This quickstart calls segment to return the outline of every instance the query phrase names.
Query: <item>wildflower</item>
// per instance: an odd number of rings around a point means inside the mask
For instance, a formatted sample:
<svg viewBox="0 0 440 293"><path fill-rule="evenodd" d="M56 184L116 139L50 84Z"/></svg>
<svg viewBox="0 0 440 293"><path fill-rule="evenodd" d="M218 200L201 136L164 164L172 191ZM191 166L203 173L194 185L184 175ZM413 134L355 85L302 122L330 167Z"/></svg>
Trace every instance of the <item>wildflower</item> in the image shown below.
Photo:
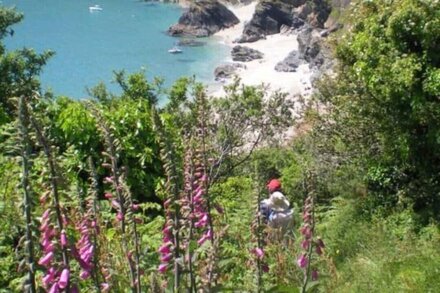
<svg viewBox="0 0 440 293"><path fill-rule="evenodd" d="M68 242L67 239L66 233L65 230L63 230L61 231L60 242L62 247L66 247Z"/></svg>
<svg viewBox="0 0 440 293"><path fill-rule="evenodd" d="M297 263L300 268L305 268L307 266L308 262L308 261L307 257L303 254L298 258Z"/></svg>
<svg viewBox="0 0 440 293"><path fill-rule="evenodd" d="M80 278L83 280L88 279L90 276L90 272L86 270L82 270L80 274Z"/></svg>
<svg viewBox="0 0 440 293"><path fill-rule="evenodd" d="M110 288L110 285L107 283L101 283L101 291L104 292L108 292Z"/></svg>
<svg viewBox="0 0 440 293"><path fill-rule="evenodd" d="M158 270L160 273L164 274L166 272L168 265L169 264L165 264L163 263L159 265Z"/></svg>
<svg viewBox="0 0 440 293"><path fill-rule="evenodd" d="M54 256L54 253L51 251L41 258L40 259L38 263L40 265L44 266L48 266L51 262Z"/></svg>
<svg viewBox="0 0 440 293"><path fill-rule="evenodd" d="M309 247L310 243L307 239L302 241L301 246L304 250L307 250Z"/></svg>
<svg viewBox="0 0 440 293"><path fill-rule="evenodd" d="M56 293L60 292L59 288L58 283L54 283L51 288L50 287L49 293Z"/></svg>
<svg viewBox="0 0 440 293"><path fill-rule="evenodd" d="M256 247L258 248L255 248L252 250L253 254L259 258L260 259L262 259L264 256L264 250L262 248Z"/></svg>
<svg viewBox="0 0 440 293"><path fill-rule="evenodd" d="M59 280L58 283L59 288L62 289L66 288L69 281L70 275L70 270L65 268L62 272Z"/></svg>
<svg viewBox="0 0 440 293"><path fill-rule="evenodd" d="M313 271L312 269L311 276L313 281L316 281L318 278L318 272L315 268Z"/></svg>

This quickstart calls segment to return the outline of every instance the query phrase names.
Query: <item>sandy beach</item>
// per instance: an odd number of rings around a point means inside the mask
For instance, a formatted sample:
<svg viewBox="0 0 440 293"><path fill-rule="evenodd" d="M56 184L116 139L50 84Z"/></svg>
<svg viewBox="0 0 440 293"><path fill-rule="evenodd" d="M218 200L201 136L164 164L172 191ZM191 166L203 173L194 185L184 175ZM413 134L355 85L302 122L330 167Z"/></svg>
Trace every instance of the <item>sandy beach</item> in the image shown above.
<svg viewBox="0 0 440 293"><path fill-rule="evenodd" d="M254 60L249 62L236 62L244 64L246 68L237 70L237 74L245 85L259 85L264 84L269 86L270 91L280 90L286 92L290 95L301 94L307 96L310 92L310 77L311 73L307 64L301 65L296 72L279 72L275 71L276 64L284 59L292 51L298 48L297 36L294 34L285 35L281 34L267 36L266 39L251 43L239 44L258 50L264 54L263 59ZM232 42L241 36L245 23L251 19L256 7L256 3L255 2L244 6L233 6L227 7L239 18L240 23L231 28L223 30L215 34L214 37L231 48L238 44ZM223 90L218 87L211 93L217 97L223 94ZM233 63L231 55L225 63Z"/></svg>

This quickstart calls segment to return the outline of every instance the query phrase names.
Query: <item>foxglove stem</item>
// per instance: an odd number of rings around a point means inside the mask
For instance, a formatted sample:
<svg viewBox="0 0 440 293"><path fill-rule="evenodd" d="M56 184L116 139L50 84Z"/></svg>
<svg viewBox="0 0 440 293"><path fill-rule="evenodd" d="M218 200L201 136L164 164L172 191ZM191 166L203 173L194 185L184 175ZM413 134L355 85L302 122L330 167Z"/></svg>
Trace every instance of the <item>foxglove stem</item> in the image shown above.
<svg viewBox="0 0 440 293"><path fill-rule="evenodd" d="M116 148L112 132L101 112L91 105L91 110L98 121L98 125L104 137L105 142L108 155L110 159L110 163L109 165L112 177L110 178L106 178L106 182L112 184L114 190L120 207L118 215L121 229L122 243L122 248L127 260L130 273L130 284L132 292L140 293L141 291L140 273L139 262L139 244L135 221L133 221L133 238L135 249L135 265L133 265L133 261L129 256L129 252L126 234L127 206L132 206L132 202L126 202L123 192L124 189L122 185L121 175L121 171L118 165ZM131 200L131 197L127 198Z"/></svg>
<svg viewBox="0 0 440 293"><path fill-rule="evenodd" d="M37 138L39 142L43 147L44 153L46 157L49 169L50 174L50 178L51 190L53 197L53 204L56 214L57 223L59 231L63 231L64 227L63 220L63 216L60 205L58 189L58 183L57 179L58 177L53 156L51 147L48 142L46 137L43 132L37 120L30 116L30 121L32 125L36 132ZM69 268L69 257L67 252L67 248L62 246L62 252L63 264L64 268ZM69 291L69 284L66 285L66 291Z"/></svg>
<svg viewBox="0 0 440 293"><path fill-rule="evenodd" d="M90 170L91 178L91 201L92 207L91 211L93 215L94 224L92 224L93 232L93 244L95 248L95 251L93 259L93 265L95 269L92 273L93 273L93 278L95 286L95 290L99 293L102 287L99 280L99 275L98 273L100 269L98 255L99 257L99 248L98 243L97 234L99 234L98 213L98 196L99 192L98 181L98 177L95 165L92 157L90 155L88 158L88 165Z"/></svg>
<svg viewBox="0 0 440 293"><path fill-rule="evenodd" d="M32 223L31 204L31 188L29 180L29 167L30 163L29 160L31 151L30 146L28 130L28 113L26 105L26 100L24 96L21 96L19 100L19 122L22 147L21 151L22 163L22 176L21 183L23 190L23 198L25 218L26 228L26 253L28 272L28 281L29 291L32 293L36 293L35 278L34 251L34 246L31 227Z"/></svg>

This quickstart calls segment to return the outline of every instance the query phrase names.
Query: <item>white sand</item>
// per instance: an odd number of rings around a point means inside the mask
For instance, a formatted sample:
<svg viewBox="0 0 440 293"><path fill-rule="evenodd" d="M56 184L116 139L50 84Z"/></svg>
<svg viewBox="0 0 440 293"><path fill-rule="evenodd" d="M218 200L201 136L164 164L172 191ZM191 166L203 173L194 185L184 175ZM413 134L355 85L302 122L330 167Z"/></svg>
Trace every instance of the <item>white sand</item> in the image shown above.
<svg viewBox="0 0 440 293"><path fill-rule="evenodd" d="M306 96L310 93L310 77L311 73L307 64L300 66L296 72L279 72L275 71L276 64L284 59L292 51L298 48L297 37L295 34L286 35L278 34L269 36L265 39L252 43L244 43L239 45L250 47L264 53L264 58L243 63L247 68L237 70L237 74L245 85L260 85L263 83L269 86L270 91L280 90L289 94L289 95L302 94ZM240 23L233 27L219 32L213 36L232 48L235 44L232 42L241 36L245 23L251 19L255 10L256 2L243 6L233 6L228 8L240 19ZM224 92L218 85L212 88L211 94L215 96L222 96ZM232 62L232 57L229 57L224 63Z"/></svg>

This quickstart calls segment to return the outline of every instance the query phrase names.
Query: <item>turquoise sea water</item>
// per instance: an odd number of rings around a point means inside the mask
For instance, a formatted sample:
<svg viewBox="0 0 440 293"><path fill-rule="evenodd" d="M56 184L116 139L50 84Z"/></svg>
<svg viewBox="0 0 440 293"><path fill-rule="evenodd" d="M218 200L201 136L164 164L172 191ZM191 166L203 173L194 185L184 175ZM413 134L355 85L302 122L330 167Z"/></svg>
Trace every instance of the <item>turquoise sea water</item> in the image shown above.
<svg viewBox="0 0 440 293"><path fill-rule="evenodd" d="M196 75L199 80L206 82L213 81L213 73L215 66L223 60L227 54L227 48L210 40L202 47L183 47L183 54L170 54L167 50L173 47L177 39L168 36L164 33L171 24L176 23L182 11L180 7L172 4L148 3L141 1L121 0L2 0L4 6L16 6L17 10L23 12L25 17L21 23L13 27L14 33L12 37L6 37L5 42L8 49L31 47L41 52L47 49L55 51L56 55L50 60L41 77L43 89L52 89L55 94L79 98L86 97L85 87L91 87L102 81L116 91L116 86L110 83L113 77L112 71L123 69L129 73L145 69L147 77L151 79L155 76L165 77L165 86L168 86L179 77ZM101 6L103 11L90 12L88 7L97 4Z"/></svg>

